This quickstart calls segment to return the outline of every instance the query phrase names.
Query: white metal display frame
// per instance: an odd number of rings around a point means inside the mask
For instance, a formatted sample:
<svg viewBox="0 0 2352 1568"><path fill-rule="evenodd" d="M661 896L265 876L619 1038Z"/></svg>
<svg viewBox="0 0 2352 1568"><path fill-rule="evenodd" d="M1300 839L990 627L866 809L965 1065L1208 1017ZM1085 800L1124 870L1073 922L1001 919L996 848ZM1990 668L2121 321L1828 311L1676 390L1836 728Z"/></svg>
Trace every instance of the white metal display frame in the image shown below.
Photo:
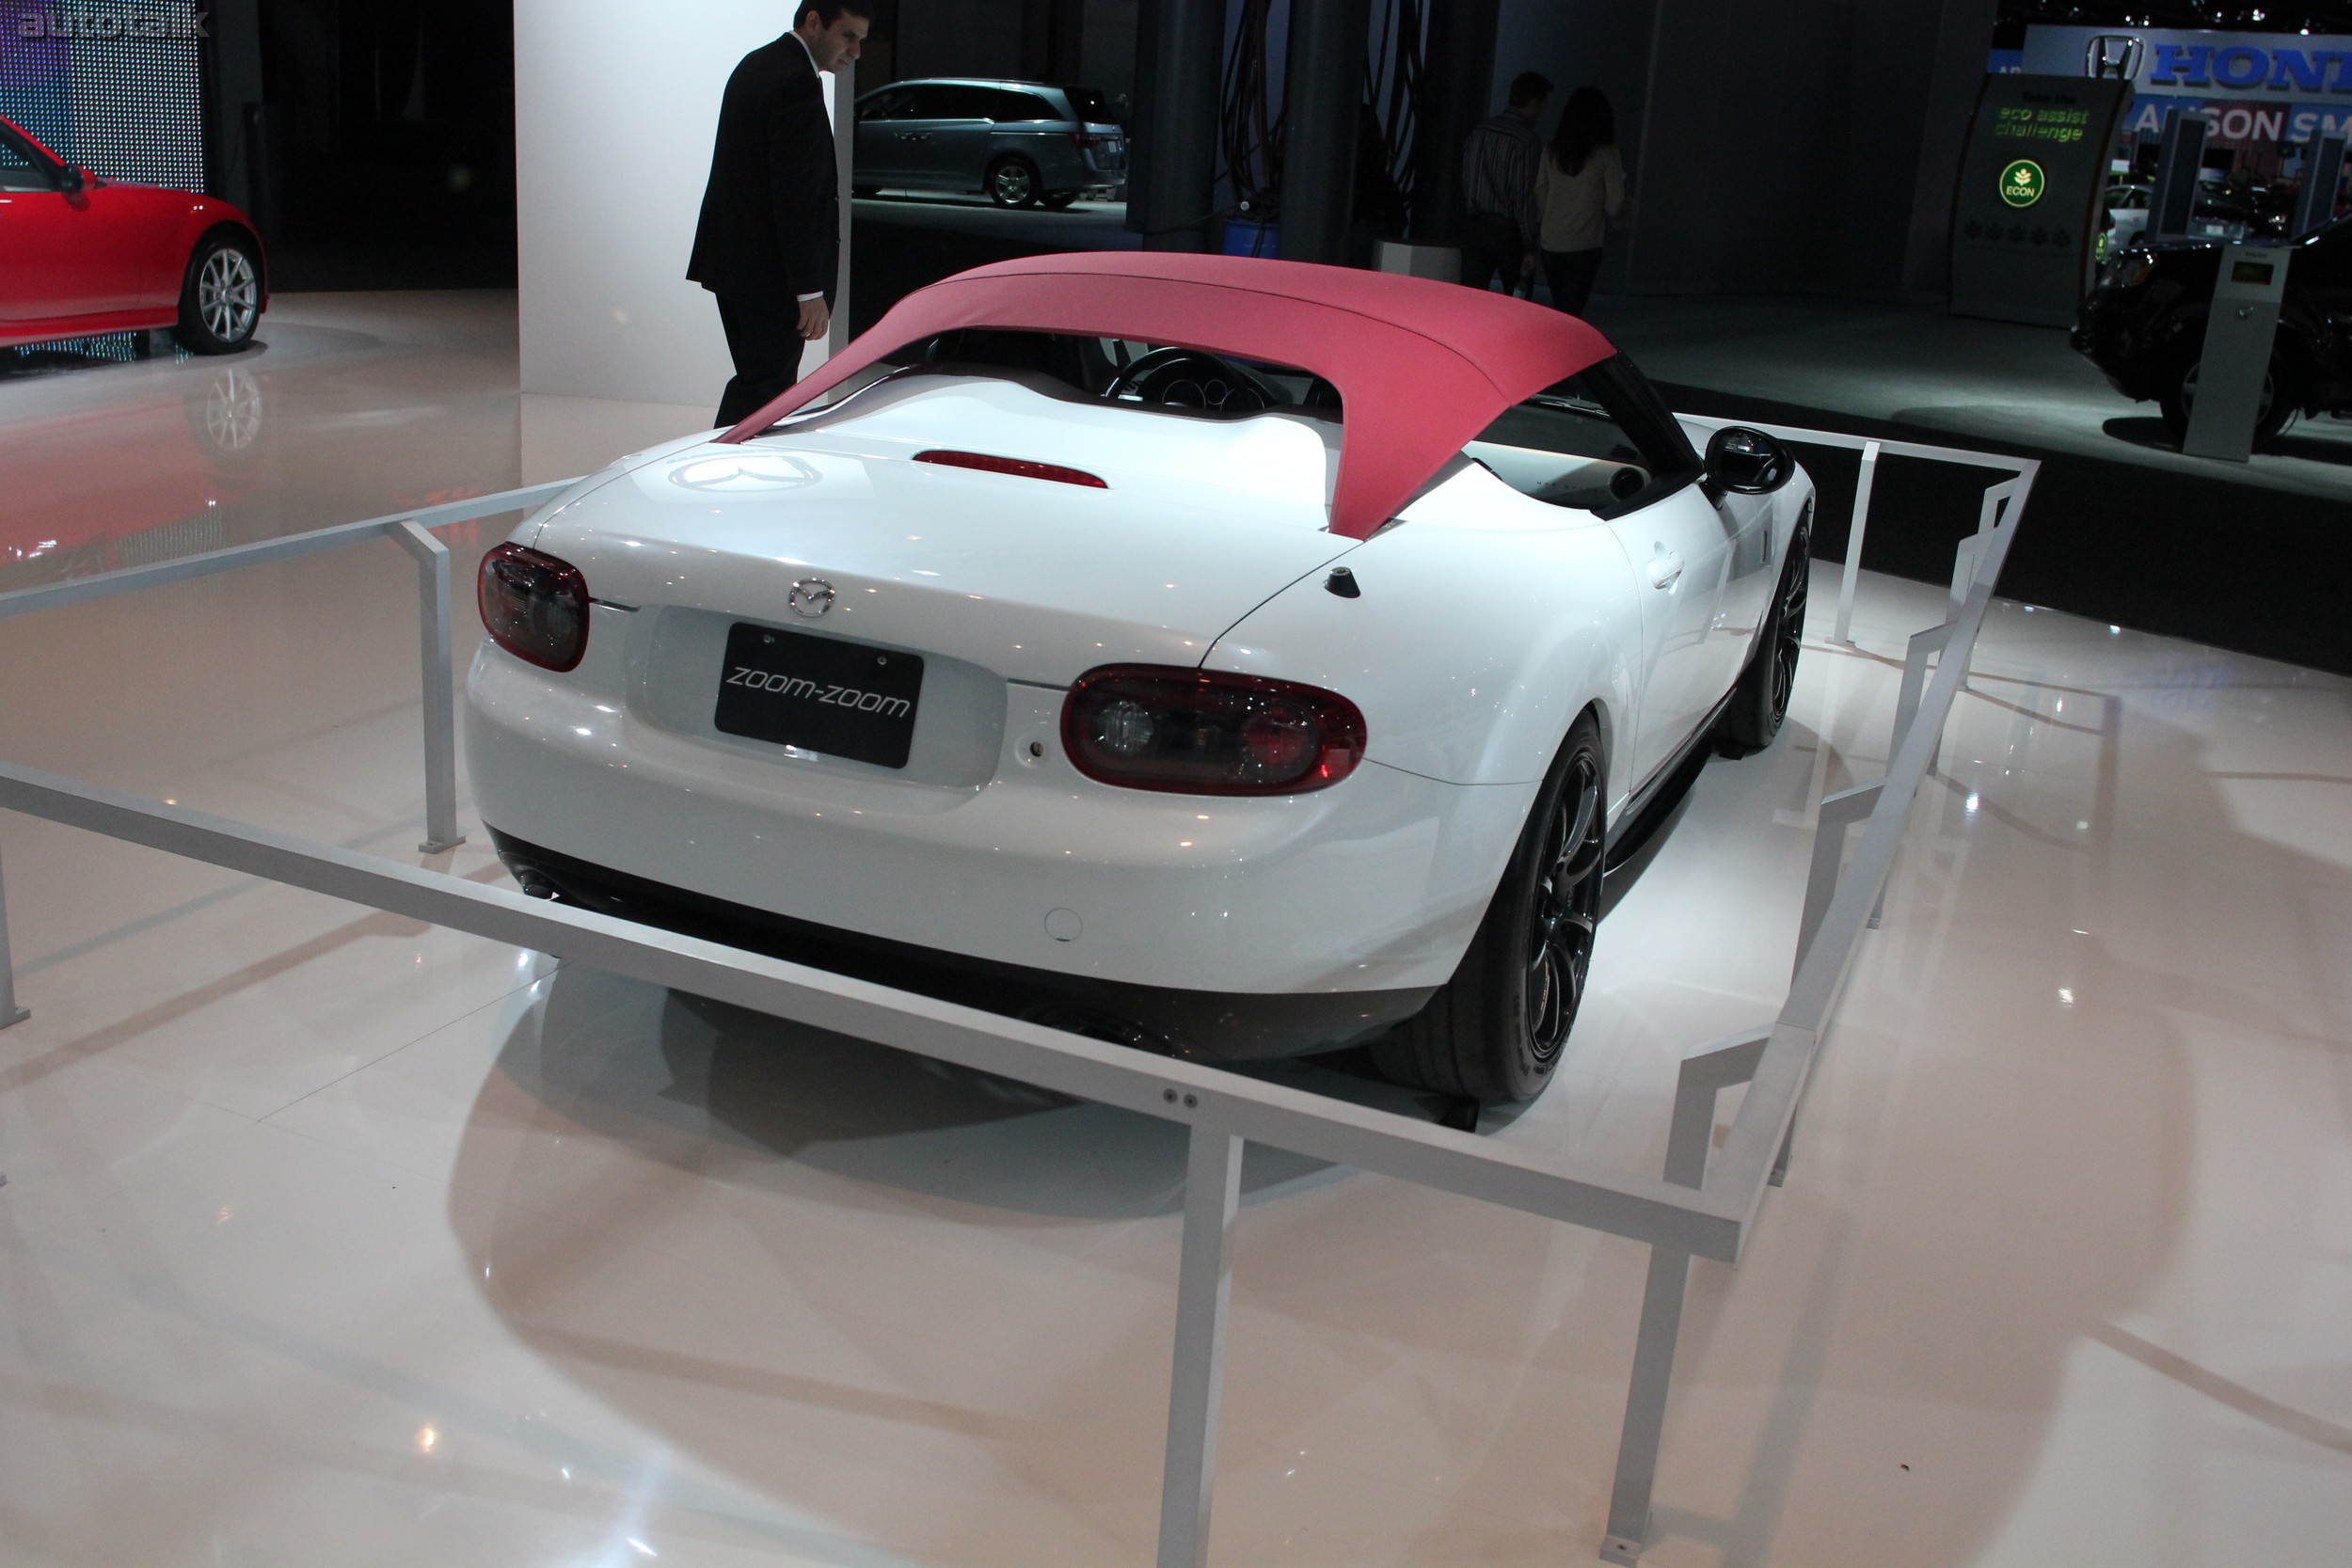
<svg viewBox="0 0 2352 1568"><path fill-rule="evenodd" d="M1649 1243L1652 1249L1602 1558L1631 1565L1644 1548L1689 1265L1693 1257L1738 1262L1768 1188L1785 1174L1797 1108L1831 1014L1892 868L1915 794L1931 768L2039 465L2034 460L1762 424L1784 440L1865 451L1836 632L1847 641L1852 580L1869 503L1869 478L1880 452L1994 467L2012 476L1987 488L1978 532L1961 543L1947 620L1911 638L1886 778L1822 800L1788 997L1773 1023L1695 1049L1681 1066L1662 1179L1621 1172L1582 1157L1487 1142L1474 1134L791 963L36 770L0 762L0 807L1079 1098L1181 1123L1190 1128L1157 1562L1160 1568L1201 1568L1206 1561L1242 1153L1248 1140ZM419 561L428 854L456 846L449 552L427 529L536 506L575 482L565 481L0 595L0 618L390 536ZM1717 1093L1749 1084L1720 1156L1709 1161ZM0 1029L27 1016L16 1004L0 893ZM1848 828L1859 820L1866 831L1841 874Z"/></svg>

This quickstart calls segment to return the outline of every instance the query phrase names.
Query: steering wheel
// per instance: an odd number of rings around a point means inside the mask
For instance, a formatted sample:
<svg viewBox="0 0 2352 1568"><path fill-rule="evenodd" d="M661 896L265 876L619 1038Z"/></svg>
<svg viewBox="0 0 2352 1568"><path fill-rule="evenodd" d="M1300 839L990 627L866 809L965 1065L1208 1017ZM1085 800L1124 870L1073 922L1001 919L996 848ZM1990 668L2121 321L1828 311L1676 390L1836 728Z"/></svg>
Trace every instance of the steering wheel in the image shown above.
<svg viewBox="0 0 2352 1568"><path fill-rule="evenodd" d="M1148 352L1122 369L1103 395L1108 401L1132 396L1146 404L1227 414L1254 413L1290 402L1283 390L1245 368L1213 353L1171 345Z"/></svg>

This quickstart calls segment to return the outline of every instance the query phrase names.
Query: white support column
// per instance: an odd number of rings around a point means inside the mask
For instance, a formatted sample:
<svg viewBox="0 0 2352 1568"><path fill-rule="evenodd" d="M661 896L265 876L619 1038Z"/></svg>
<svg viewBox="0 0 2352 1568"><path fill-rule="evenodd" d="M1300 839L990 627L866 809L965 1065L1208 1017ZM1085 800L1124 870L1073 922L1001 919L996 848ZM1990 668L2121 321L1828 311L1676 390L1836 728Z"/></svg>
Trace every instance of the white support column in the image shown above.
<svg viewBox="0 0 2352 1568"><path fill-rule="evenodd" d="M839 230L838 261L834 296L826 345L828 356L842 352L850 340L853 217L853 166L855 141L856 61L845 58L834 64L830 90L837 176L836 197Z"/></svg>
<svg viewBox="0 0 2352 1568"><path fill-rule="evenodd" d="M1851 630L1858 571L1867 527L1869 506L1882 443L1872 439L1864 445L1847 545L1834 635L1835 641L1850 646L1852 642Z"/></svg>
<svg viewBox="0 0 2352 1568"><path fill-rule="evenodd" d="M431 855L453 849L466 840L456 826L456 805L453 674L451 620L451 569L449 549L427 530L410 519L396 523L391 535L417 562L419 578L420 641L427 831L419 851Z"/></svg>
<svg viewBox="0 0 2352 1568"><path fill-rule="evenodd" d="M1244 1140L1219 1129L1196 1123L1190 1134L1157 1568L1205 1568L1231 1281L1232 1247Z"/></svg>

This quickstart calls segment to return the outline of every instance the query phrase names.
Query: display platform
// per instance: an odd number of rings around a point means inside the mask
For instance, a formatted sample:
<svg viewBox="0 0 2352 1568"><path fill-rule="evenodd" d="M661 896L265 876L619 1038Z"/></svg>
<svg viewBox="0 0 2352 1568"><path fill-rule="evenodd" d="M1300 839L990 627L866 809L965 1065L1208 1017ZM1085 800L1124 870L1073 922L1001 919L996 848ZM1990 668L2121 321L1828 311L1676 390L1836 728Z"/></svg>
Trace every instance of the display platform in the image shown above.
<svg viewBox="0 0 2352 1568"><path fill-rule="evenodd" d="M12 1548L32 1561L347 1560L1081 1565L1151 1560L1184 1148L1179 1131L706 1004L10 815L0 818L19 977L36 1016L0 1037L0 1376L12 1402L0 1489ZM1651 1563L2000 1565L2321 1561L2352 1531L2352 1402L2312 1370L2352 1360L2342 1238L2352 1213L2352 1109L2341 1072L2351 685L2331 676L2010 604L1998 607L1806 1103L1798 1157L1743 1267L1695 1266ZM1214 1562L1549 1564L1600 1538L1645 1249L1346 1171L1268 1155L1246 1165ZM0 756L389 855L417 840L414 569L386 544L0 624ZM1865 574L1851 652L1823 645L1836 582L1822 571L1790 731L1768 754L1703 771L1682 822L1601 931L1597 990L1553 1090L1488 1134L1502 1148L1574 1138L1624 1169L1656 1169L1680 1052L1767 1016L1786 987L1817 799L1881 771L1905 634L1942 616L1944 589ZM467 373L472 429L516 429L493 346L318 357L269 397L274 506L312 524L359 514L362 484L429 486L436 425L420 376ZM116 386L202 413L215 367L110 367L76 383L94 410ZM358 475L348 460L369 428L416 435ZM453 868L497 879L479 822ZM471 483L520 463L484 436ZM1355 1095L1362 1081L1298 1067L1294 1083ZM488 537L451 541L464 580Z"/></svg>

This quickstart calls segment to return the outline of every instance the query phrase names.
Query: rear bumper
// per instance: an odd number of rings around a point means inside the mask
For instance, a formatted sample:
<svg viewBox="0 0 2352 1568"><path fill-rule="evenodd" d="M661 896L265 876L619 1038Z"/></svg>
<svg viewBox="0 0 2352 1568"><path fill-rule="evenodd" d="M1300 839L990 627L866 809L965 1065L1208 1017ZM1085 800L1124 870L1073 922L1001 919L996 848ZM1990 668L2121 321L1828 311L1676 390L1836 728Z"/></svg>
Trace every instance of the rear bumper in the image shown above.
<svg viewBox="0 0 2352 1568"><path fill-rule="evenodd" d="M491 828L491 837L503 863L527 887L543 877L565 902L883 985L1167 1054L1209 1061L1237 1061L1309 1054L1363 1043L1422 1009L1435 988L1295 994L1220 992L1142 986L1059 974L922 948L802 921L633 877L552 851Z"/></svg>
<svg viewBox="0 0 2352 1568"><path fill-rule="evenodd" d="M1003 682L1001 719L967 782L930 783L654 722L632 696L621 636L591 641L589 658L572 676L551 677L485 644L469 675L465 741L476 805L503 836L576 863L586 879L642 884L856 939L1080 982L1205 995L1263 997L1276 1014L1372 993L1426 993L1450 977L1484 913L1536 786L1448 784L1371 763L1335 788L1295 797L1236 799L1127 791L1088 781L1059 756L1060 690ZM1319 1023L1289 1050L1335 1043ZM1392 998L1375 1012L1412 1007Z"/></svg>

